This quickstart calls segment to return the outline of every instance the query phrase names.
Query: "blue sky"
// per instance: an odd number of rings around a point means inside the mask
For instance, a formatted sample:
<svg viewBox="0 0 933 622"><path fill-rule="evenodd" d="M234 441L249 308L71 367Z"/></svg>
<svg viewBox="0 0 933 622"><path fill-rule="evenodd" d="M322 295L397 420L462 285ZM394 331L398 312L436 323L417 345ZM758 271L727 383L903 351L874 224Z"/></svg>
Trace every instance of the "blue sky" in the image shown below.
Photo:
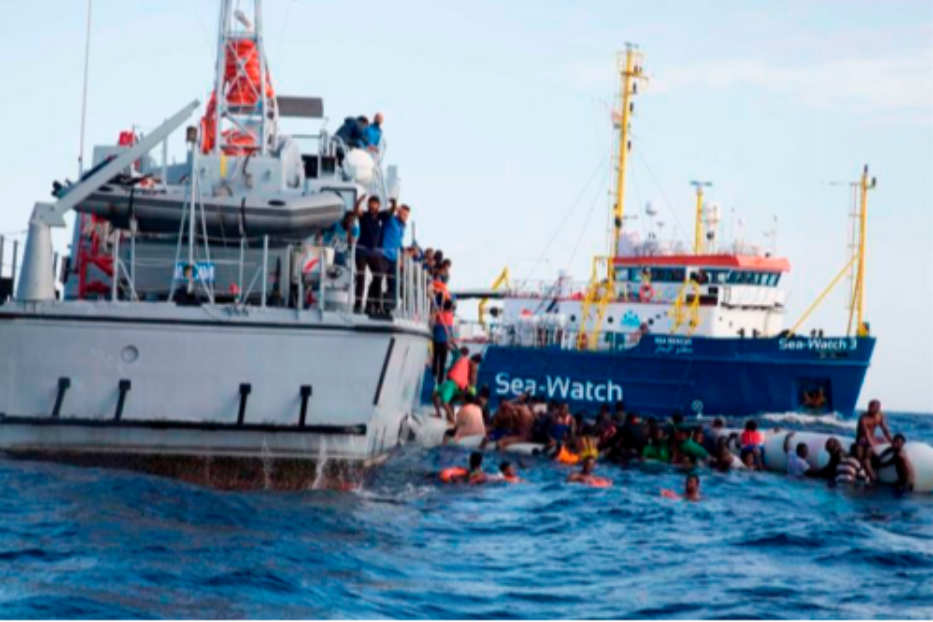
<svg viewBox="0 0 933 622"><path fill-rule="evenodd" d="M488 285L505 264L516 274L552 278L560 268L585 277L590 256L604 249L611 133L608 108L616 89L615 54L629 40L642 45L651 82L638 101L628 203L630 213L641 212L649 199L659 208L669 236L692 228L690 179L713 180L712 197L744 220L747 240L761 242L775 215L779 220L778 250L792 261L788 323L793 323L845 262L847 189L825 183L854 180L867 162L880 183L871 196L868 317L880 341L862 398L879 397L889 408L933 412L933 178L933 6L928 1L712 2L356 2L352 4L301 0L266 0L265 26L271 69L279 93L323 96L332 131L345 115L385 112L390 161L399 164L405 201L412 205L420 243L443 248L454 260L456 286ZM84 37L83 1L16 3L0 46L6 85L0 104L7 146L0 171L4 194L0 233L24 230L33 202L46 197L52 179L75 175ZM216 3L208 0L95 0L87 145L113 142L120 130L135 124L151 128L195 96L203 99L212 84ZM814 315L809 325L839 332L846 318L841 287ZM536 262L553 236L554 242L543 261ZM630 226L644 227L644 214Z"/></svg>

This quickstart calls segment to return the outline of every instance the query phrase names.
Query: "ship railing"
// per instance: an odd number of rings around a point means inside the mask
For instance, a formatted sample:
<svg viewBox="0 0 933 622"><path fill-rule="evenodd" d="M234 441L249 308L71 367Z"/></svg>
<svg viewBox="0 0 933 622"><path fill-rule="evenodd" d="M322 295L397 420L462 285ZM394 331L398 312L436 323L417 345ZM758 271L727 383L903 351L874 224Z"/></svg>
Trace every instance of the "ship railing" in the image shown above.
<svg viewBox="0 0 933 622"><path fill-rule="evenodd" d="M186 241L172 235L137 236L122 230L114 234L110 246L110 263L117 278L108 278L107 291L96 292L97 298L115 301L171 302L189 305L226 304L241 308L267 307L357 313L378 317L404 319L425 325L430 320L431 284L421 263L402 250L396 262L384 262L387 271L365 269L361 299L356 300L357 276L353 247L338 254L333 248L312 244L305 240L284 239L265 236L254 238L197 240L194 258L185 250ZM63 270L62 281L66 283L69 277Z"/></svg>
<svg viewBox="0 0 933 622"><path fill-rule="evenodd" d="M588 284L583 281L572 281L568 279L549 280L541 279L514 280L508 290L508 296L547 300L555 298L567 298L585 294Z"/></svg>
<svg viewBox="0 0 933 622"><path fill-rule="evenodd" d="M368 315L383 316L410 320L419 323L427 323L431 317L432 287L430 278L422 263L405 251L400 251L397 260L384 262L389 268L385 271L372 269L368 264L359 273L357 262L353 259L356 255L355 248L348 254L347 268L351 275L348 293L349 305L355 312Z"/></svg>
<svg viewBox="0 0 933 622"><path fill-rule="evenodd" d="M589 334L576 329L555 325L536 324L529 322L508 322L494 323L484 332L478 322L460 321L457 325L454 338L461 341L471 343L486 343L499 346L538 349L580 350L610 352L626 350L636 347L640 342L642 333L602 332L599 337L599 342L592 348L584 340L590 338Z"/></svg>
<svg viewBox="0 0 933 622"><path fill-rule="evenodd" d="M20 256L20 242L18 238L8 239L6 236L0 235L0 305L4 304L14 295ZM57 256L53 265L58 266Z"/></svg>

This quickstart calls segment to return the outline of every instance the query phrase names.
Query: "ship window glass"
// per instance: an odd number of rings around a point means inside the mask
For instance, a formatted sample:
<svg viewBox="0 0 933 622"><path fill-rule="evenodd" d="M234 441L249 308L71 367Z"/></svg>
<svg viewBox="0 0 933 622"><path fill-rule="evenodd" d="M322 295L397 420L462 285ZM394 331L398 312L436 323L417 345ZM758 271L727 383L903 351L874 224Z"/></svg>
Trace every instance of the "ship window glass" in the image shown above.
<svg viewBox="0 0 933 622"><path fill-rule="evenodd" d="M708 276L708 280L710 284L725 284L727 281L729 275L728 271L722 270L705 270Z"/></svg>
<svg viewBox="0 0 933 622"><path fill-rule="evenodd" d="M624 282L629 280L629 272L628 268L616 268L616 273L615 271L617 281L622 281Z"/></svg>
<svg viewBox="0 0 933 622"><path fill-rule="evenodd" d="M683 282L685 278L686 271L682 268L671 269L671 282Z"/></svg>
<svg viewBox="0 0 933 622"><path fill-rule="evenodd" d="M772 286L775 287L778 285L782 276L780 273L776 273L772 275Z"/></svg>

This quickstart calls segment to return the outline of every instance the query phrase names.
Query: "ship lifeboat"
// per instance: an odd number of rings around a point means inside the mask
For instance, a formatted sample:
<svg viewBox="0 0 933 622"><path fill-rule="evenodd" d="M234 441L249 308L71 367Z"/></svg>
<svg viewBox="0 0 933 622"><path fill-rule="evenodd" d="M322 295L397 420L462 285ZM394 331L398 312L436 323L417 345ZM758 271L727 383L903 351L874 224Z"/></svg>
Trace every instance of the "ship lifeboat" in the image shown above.
<svg viewBox="0 0 933 622"><path fill-rule="evenodd" d="M309 194L271 192L221 196L206 196L202 198L204 223L209 236L236 238L242 233L246 238L263 235L303 237L334 224L343 217L345 206L343 199L335 193L327 192ZM157 191L137 190L124 185L109 184L103 186L77 207L76 212L95 215L108 221L116 228L129 229L130 222L135 219L138 231L145 233L168 233L177 234L187 208L184 187L179 186ZM201 234L200 205L197 226Z"/></svg>

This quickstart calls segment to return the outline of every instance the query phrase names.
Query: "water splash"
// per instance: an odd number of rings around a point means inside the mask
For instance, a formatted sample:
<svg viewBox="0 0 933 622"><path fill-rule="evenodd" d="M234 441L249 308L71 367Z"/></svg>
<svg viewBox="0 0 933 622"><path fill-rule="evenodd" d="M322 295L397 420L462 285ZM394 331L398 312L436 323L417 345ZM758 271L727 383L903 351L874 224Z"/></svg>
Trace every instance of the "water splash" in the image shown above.
<svg viewBox="0 0 933 622"><path fill-rule="evenodd" d="M319 449L317 463L315 469L315 476L310 488L313 490L320 490L324 489L326 480L325 471L328 465L328 456L326 439L322 434L319 438Z"/></svg>
<svg viewBox="0 0 933 622"><path fill-rule="evenodd" d="M264 483L264 490L273 490L272 473L274 466L274 457L272 452L268 446L266 437L264 434L261 452L261 458Z"/></svg>

